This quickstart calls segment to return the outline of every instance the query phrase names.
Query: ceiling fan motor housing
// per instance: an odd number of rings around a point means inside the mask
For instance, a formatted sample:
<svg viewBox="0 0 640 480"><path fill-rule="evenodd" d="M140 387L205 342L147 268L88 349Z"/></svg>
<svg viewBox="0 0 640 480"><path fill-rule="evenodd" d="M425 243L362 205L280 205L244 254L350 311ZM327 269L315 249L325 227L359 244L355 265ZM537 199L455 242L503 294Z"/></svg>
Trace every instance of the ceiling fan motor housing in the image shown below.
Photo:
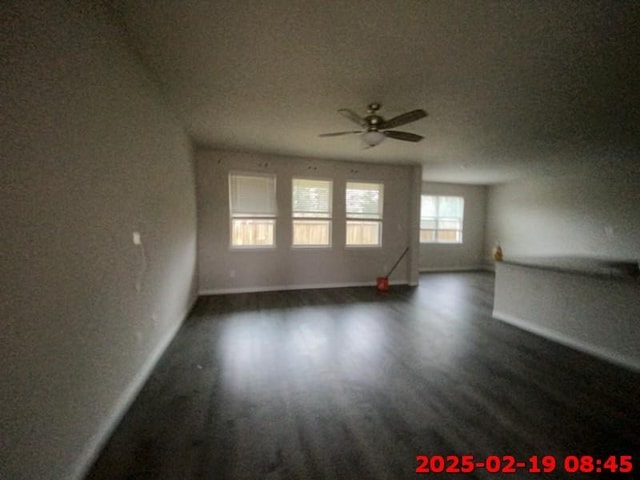
<svg viewBox="0 0 640 480"><path fill-rule="evenodd" d="M352 110L345 108L338 109L338 112L351 121L366 129L365 131L349 131L321 134L322 137L329 137L363 133L362 137L369 146L373 146L377 145L387 137L402 141L417 142L425 138L420 135L402 131L390 130L392 128L410 123L425 117L427 114L424 110L418 109L410 111L387 120L376 113L382 106L375 102L368 105L368 114L365 118L360 116Z"/></svg>
<svg viewBox="0 0 640 480"><path fill-rule="evenodd" d="M377 132L378 127L384 120L383 118L377 115L373 114L366 117L365 118L366 123L369 131L376 130Z"/></svg>

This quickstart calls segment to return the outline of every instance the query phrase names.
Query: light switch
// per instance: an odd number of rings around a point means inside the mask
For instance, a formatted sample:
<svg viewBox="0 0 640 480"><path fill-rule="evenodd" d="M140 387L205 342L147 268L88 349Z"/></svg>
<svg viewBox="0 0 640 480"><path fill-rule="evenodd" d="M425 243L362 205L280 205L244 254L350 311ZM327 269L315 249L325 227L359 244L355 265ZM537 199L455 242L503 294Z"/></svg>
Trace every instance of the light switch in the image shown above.
<svg viewBox="0 0 640 480"><path fill-rule="evenodd" d="M141 245L141 237L139 232L134 231L133 234L133 243L136 245Z"/></svg>

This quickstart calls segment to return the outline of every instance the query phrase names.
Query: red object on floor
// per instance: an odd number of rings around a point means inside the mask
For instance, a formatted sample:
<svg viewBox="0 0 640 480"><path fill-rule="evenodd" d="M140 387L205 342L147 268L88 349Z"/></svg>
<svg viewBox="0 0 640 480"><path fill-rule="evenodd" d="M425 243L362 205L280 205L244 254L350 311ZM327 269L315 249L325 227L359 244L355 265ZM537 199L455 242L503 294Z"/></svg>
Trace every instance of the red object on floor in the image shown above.
<svg viewBox="0 0 640 480"><path fill-rule="evenodd" d="M380 291L388 291L389 289L389 282L387 277L378 277L377 280L377 290Z"/></svg>

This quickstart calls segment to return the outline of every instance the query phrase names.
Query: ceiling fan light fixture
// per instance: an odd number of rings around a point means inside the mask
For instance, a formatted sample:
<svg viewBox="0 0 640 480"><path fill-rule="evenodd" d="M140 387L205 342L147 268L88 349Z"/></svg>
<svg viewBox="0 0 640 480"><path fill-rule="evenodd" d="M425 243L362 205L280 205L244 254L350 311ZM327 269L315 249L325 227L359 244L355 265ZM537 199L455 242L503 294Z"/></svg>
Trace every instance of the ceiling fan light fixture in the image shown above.
<svg viewBox="0 0 640 480"><path fill-rule="evenodd" d="M384 140L385 136L384 134L378 131L372 130L373 131L368 131L364 133L362 137L366 144L371 147L375 146L379 144Z"/></svg>
<svg viewBox="0 0 640 480"><path fill-rule="evenodd" d="M401 126L418 120L427 116L427 113L421 109L416 109L396 116L387 120L376 114L381 104L373 103L368 106L368 116L362 117L350 109L342 108L337 111L346 118L359 126L362 130L325 133L318 135L321 137L330 137L354 134L361 134L362 140L369 148L379 145L386 137L396 140L408 142L417 142L423 139L423 136L403 131L394 130L395 127Z"/></svg>

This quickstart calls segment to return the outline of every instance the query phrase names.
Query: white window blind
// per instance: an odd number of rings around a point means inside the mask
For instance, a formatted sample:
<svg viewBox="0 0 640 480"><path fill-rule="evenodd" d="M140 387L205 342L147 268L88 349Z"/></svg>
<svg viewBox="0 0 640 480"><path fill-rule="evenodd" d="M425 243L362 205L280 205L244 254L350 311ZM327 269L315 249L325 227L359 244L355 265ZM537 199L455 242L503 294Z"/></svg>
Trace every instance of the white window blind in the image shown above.
<svg viewBox="0 0 640 480"><path fill-rule="evenodd" d="M274 235L277 210L276 201L276 177L271 175L257 175L229 174L229 199L231 223L231 246L236 247L271 247L275 245Z"/></svg>
<svg viewBox="0 0 640 480"><path fill-rule="evenodd" d="M292 245L297 246L318 247L329 246L331 242L332 182L327 180L309 179L294 179L292 181L292 196L293 236Z"/></svg>
<svg viewBox="0 0 640 480"><path fill-rule="evenodd" d="M252 176L246 175L230 174L230 195L231 215L235 217L256 217L260 216L271 217L276 217L276 204L275 195L276 181L275 176Z"/></svg>
<svg viewBox="0 0 640 480"><path fill-rule="evenodd" d="M331 181L308 179L293 179L292 196L293 203L292 208L294 217L317 217L326 218L331 217L332 185Z"/></svg>
<svg viewBox="0 0 640 480"><path fill-rule="evenodd" d="M420 227L420 239L421 243L462 243L464 204L464 198L453 196L443 196L421 195L421 202Z"/></svg>
<svg viewBox="0 0 640 480"><path fill-rule="evenodd" d="M383 212L383 184L373 183L347 182L346 189L346 245L351 246L377 246L381 245L382 224Z"/></svg>

